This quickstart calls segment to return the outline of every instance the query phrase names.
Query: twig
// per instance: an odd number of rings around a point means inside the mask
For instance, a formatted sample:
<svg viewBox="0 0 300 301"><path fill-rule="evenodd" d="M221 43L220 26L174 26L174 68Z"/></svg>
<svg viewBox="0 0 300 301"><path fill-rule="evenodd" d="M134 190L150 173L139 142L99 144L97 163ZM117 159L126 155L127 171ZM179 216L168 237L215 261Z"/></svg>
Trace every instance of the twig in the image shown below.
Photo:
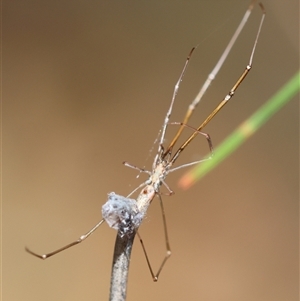
<svg viewBox="0 0 300 301"><path fill-rule="evenodd" d="M109 301L122 301L126 300L127 286L129 268L131 252L134 240L138 227L146 213L147 210L151 202L155 195L155 191L152 185L147 185L137 199L138 213L134 214L130 208L124 206L120 207L119 215L114 217L117 222L115 225L119 229L117 235L115 244L112 268L111 281L110 296ZM137 228L130 231L124 231L124 227L122 227L122 222L130 222L125 225L131 229L133 223L133 228ZM112 208L112 212L116 214L116 208ZM116 195L115 201L118 201L118 197L124 198ZM138 216L137 221L133 222L133 221L136 216ZM125 214L131 216L129 217L123 218ZM125 198L121 200L125 202ZM111 213L107 213L108 217ZM121 213L123 217L119 217ZM109 200L104 206L108 204Z"/></svg>
<svg viewBox="0 0 300 301"><path fill-rule="evenodd" d="M119 235L117 235L114 252L112 271L111 283L110 292L110 296L109 300L122 301L126 299L127 285L128 276L130 260L130 257L135 236L135 232L129 236L122 237Z"/></svg>

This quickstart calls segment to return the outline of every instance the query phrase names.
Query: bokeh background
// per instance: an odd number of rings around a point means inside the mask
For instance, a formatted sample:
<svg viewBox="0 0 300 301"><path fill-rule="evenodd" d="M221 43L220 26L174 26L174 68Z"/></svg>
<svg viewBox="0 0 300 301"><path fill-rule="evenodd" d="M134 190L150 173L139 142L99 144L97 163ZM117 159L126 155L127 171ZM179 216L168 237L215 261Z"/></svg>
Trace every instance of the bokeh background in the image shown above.
<svg viewBox="0 0 300 301"><path fill-rule="evenodd" d="M138 166L151 168L153 153L149 153L168 107L174 87L191 46L199 44L180 89L172 121L180 121L187 107L219 57L249 4L247 0L197 1L22 1L3 1L3 93L3 149L2 252L2 301L108 300L112 256L116 232L104 225L84 243L43 262L24 252L25 245L40 253L52 251L76 239L91 228L101 217L101 207L110 191L126 195L146 178L142 175L136 180L137 172L121 165L126 160ZM184 192L176 185L184 170L171 174L167 181L176 194L171 197L164 197L172 254L156 284L152 282L141 247L137 240L134 245L128 287L128 300L203 300L207 301L298 300L298 280L299 117L298 96L271 119L262 129L220 166L189 190ZM232 100L206 128L216 146L234 129L280 88L299 68L299 1L264 0L267 14L251 72ZM226 63L189 124L197 126L231 87L246 66L261 15L257 6ZM155 199L140 230L155 269L159 266L165 252L161 218L158 203ZM207 151L206 141L200 138L189 146L178 163L188 162L205 155Z"/></svg>

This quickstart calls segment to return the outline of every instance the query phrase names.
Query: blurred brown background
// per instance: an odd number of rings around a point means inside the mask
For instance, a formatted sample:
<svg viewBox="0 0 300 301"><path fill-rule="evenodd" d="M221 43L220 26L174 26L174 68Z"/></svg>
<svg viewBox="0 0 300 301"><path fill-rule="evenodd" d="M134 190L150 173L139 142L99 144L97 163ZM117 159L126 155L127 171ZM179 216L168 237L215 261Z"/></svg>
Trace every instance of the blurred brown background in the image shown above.
<svg viewBox="0 0 300 301"><path fill-rule="evenodd" d="M191 46L200 44L192 59L179 93L172 120L179 121L231 36L248 5L248 1L22 1L3 2L3 241L2 273L3 279L3 301L22 300L87 300L91 301L108 300L111 263L116 232L104 224L88 241L43 262L24 252L25 245L40 253L49 252L74 240L87 231L101 218L101 207L110 191L126 195L145 178L136 179L136 172L121 165L124 159L139 166L151 167L153 155L146 161L169 104L173 89ZM170 175L167 182L177 193L172 198L164 197L171 245L173 253L157 284L152 282L140 244L135 241L129 278L128 300L203 300L207 301L298 300L298 142L298 102L296 98L271 119L265 126L233 155L189 191L181 191L176 185L183 171ZM252 71L233 99L207 127L215 146L277 91L299 68L298 1L263 0L268 15L259 41ZM246 66L261 15L257 6L238 43L189 124L196 126L228 91ZM140 230L155 268L160 264L165 252L160 211L156 200ZM187 162L206 154L206 141L198 138L183 155L180 162Z"/></svg>

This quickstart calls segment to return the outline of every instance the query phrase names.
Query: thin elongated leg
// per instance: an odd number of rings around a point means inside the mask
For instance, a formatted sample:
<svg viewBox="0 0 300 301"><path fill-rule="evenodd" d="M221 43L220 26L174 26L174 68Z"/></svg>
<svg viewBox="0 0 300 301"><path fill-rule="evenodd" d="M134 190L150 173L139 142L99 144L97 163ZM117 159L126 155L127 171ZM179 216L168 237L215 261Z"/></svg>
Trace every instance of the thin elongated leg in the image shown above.
<svg viewBox="0 0 300 301"><path fill-rule="evenodd" d="M193 101L189 106L182 123L187 124L193 112L212 82L214 80L225 61L237 39L245 25L251 13L256 0L253 0L249 6L240 23L221 56L217 63L207 78L197 95ZM175 144L183 131L183 127L180 127L177 133L170 144L166 152L170 149L172 149ZM265 14L264 9L261 4L259 4L263 10L263 14ZM252 54L250 62L252 63ZM256 40L254 48L255 48L257 40Z"/></svg>
<svg viewBox="0 0 300 301"><path fill-rule="evenodd" d="M137 170L141 172L148 173L146 174L151 175L151 172L142 168L140 168L125 161L122 163L127 167ZM147 185L147 181L141 184L137 187L131 192L129 193L131 194L127 195L127 199L129 197L135 192L139 189L146 185Z"/></svg>
<svg viewBox="0 0 300 301"><path fill-rule="evenodd" d="M168 235L167 229L167 225L166 220L165 213L161 196L158 193L157 196L159 197L162 215L163 222L164 232L166 247L166 254L156 274L155 275L151 266L149 258L147 254L146 249L144 245L143 241L139 233L137 231L137 233L146 258L147 264L149 268L153 281L158 281L158 278L166 262L169 258L171 256L171 252Z"/></svg>
<svg viewBox="0 0 300 301"><path fill-rule="evenodd" d="M190 59L194 50L195 50L195 47L193 47L190 52L186 60L185 64L178 80L174 88L173 94L170 106L167 112L163 125L161 132L160 141L159 140L158 154L160 154L162 149L162 147L164 140L167 128L169 122L173 107L179 88L180 84L182 80L188 65ZM154 163L155 166L157 163L158 157L156 156Z"/></svg>
<svg viewBox="0 0 300 301"><path fill-rule="evenodd" d="M234 85L229 92L219 104L203 122L197 129L197 131L201 131L210 121L228 102L234 95L236 91L240 85L249 73L252 67L252 64L253 58L258 40L261 30L262 26L265 16L265 11L263 6L260 2L259 4L263 13L259 26L253 47L251 53L250 57L249 62L241 76L238 79ZM185 148L195 137L198 133L199 132L194 132L180 147L176 152L172 158L171 160L172 164L174 163L180 154Z"/></svg>
<svg viewBox="0 0 300 301"><path fill-rule="evenodd" d="M190 167L190 166L198 164L212 159L212 156L210 156L210 157L195 161L189 163L183 164L170 170L169 171L169 172L173 172L183 168Z"/></svg>
<svg viewBox="0 0 300 301"><path fill-rule="evenodd" d="M80 243L83 241L93 233L104 221L104 219L103 219L98 223L89 231L87 233L80 236L79 239L61 248L49 253L41 255L35 253L26 247L25 248L26 251L32 255L44 260L67 249Z"/></svg>
<svg viewBox="0 0 300 301"><path fill-rule="evenodd" d="M151 172L142 168L136 167L138 166L133 165L128 162L124 161L123 164L127 167L138 170L138 171L146 173L149 175L151 175Z"/></svg>
<svg viewBox="0 0 300 301"><path fill-rule="evenodd" d="M135 192L141 188L147 185L147 181L141 184L137 187L128 195L127 194L127 198L128 198Z"/></svg>
<svg viewBox="0 0 300 301"><path fill-rule="evenodd" d="M199 134L203 135L206 139L208 143L209 146L210 156L204 159L199 160L184 164L181 165L171 169L167 172L173 172L179 169L187 167L203 162L208 161L206 160L211 160L214 154L214 152L212 142L209 134L202 132L198 131L197 129L190 126L182 123L180 122L173 122L169 124L172 125L179 125L182 127L187 127L193 130Z"/></svg>
<svg viewBox="0 0 300 301"><path fill-rule="evenodd" d="M168 185L165 181L162 181L163 185L166 187L169 192L170 193L163 193L159 192L158 194L163 194L168 196L172 196L174 193L174 192Z"/></svg>

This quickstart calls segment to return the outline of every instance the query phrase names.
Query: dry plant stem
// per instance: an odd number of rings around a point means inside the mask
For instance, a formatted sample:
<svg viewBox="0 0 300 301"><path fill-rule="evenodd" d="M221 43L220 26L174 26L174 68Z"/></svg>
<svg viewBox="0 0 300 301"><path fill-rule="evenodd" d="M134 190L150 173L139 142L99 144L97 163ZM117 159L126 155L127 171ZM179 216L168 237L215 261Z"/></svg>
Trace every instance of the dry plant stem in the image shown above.
<svg viewBox="0 0 300 301"><path fill-rule="evenodd" d="M116 239L114 253L113 261L111 282L110 295L110 300L118 301L122 301L126 299L128 273L129 271L130 257L135 236L134 232L130 237L125 235L122 239L118 234Z"/></svg>
<svg viewBox="0 0 300 301"><path fill-rule="evenodd" d="M127 286L128 274L129 270L130 258L132 247L136 232L133 232L132 234L121 237L119 230L116 239L113 259L112 272L111 276L110 301L122 301L126 300ZM155 191L152 185L147 185L142 191L139 196L137 200L138 207L141 213L145 214L151 202L155 195Z"/></svg>

